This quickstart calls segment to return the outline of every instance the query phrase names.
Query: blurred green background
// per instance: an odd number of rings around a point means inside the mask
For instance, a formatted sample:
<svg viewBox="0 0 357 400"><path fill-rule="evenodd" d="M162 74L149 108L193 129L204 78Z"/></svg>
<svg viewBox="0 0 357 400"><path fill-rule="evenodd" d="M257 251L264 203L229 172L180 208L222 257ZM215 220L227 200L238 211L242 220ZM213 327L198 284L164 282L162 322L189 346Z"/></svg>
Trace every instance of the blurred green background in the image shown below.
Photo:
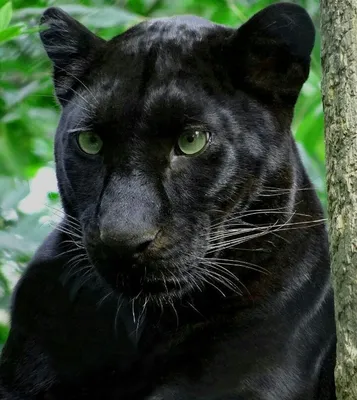
<svg viewBox="0 0 357 400"><path fill-rule="evenodd" d="M9 300L13 287L31 256L60 214L60 207L53 170L53 137L60 110L52 96L51 67L41 46L37 30L38 19L45 8L57 4L98 34L107 39L122 32L130 26L146 18L179 14L195 14L227 25L238 26L259 10L278 1L268 0L85 0L80 1L22 0L0 0L0 347L7 337ZM307 169L324 205L326 205L324 158L323 120L320 90L320 38L318 33L313 55L310 76L304 87L296 108L293 131ZM315 26L319 28L319 0L300 0L295 2L306 8L315 22Z"/></svg>

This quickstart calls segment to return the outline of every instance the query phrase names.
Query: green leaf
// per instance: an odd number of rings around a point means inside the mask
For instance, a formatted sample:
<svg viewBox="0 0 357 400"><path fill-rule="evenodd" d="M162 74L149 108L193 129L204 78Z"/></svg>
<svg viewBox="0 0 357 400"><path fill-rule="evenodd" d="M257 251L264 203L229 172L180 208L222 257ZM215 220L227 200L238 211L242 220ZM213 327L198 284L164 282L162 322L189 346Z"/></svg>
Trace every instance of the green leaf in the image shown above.
<svg viewBox="0 0 357 400"><path fill-rule="evenodd" d="M3 323L0 323L0 345L3 345L5 342L8 336L9 332L9 327Z"/></svg>
<svg viewBox="0 0 357 400"><path fill-rule="evenodd" d="M72 16L79 19L84 24L94 28L120 27L120 25L130 25L141 21L144 17L117 7L108 6L96 7L89 7L77 4L63 4L59 7ZM39 8L25 8L20 10L15 13L16 19L21 20L25 18L41 15L45 9Z"/></svg>
<svg viewBox="0 0 357 400"><path fill-rule="evenodd" d="M35 251L37 247L37 243L30 242L21 237L15 236L9 232L0 231L0 251L3 250L21 253L27 254L31 254Z"/></svg>
<svg viewBox="0 0 357 400"><path fill-rule="evenodd" d="M0 299L0 305L3 306L4 301L6 297L10 294L11 289L10 288L9 282L2 270L0 270L0 287L2 291Z"/></svg>
<svg viewBox="0 0 357 400"><path fill-rule="evenodd" d="M13 3L9 2L0 8L0 32L7 28L9 26L12 16L12 4Z"/></svg>
<svg viewBox="0 0 357 400"><path fill-rule="evenodd" d="M7 107L12 107L18 103L23 102L24 99L28 96L36 92L40 86L38 81L33 81L28 84L24 86L21 88L17 88L17 90L4 92L6 93L5 94L4 98L7 104Z"/></svg>
<svg viewBox="0 0 357 400"><path fill-rule="evenodd" d="M27 181L21 181L13 178L0 176L0 208L5 211L17 208L19 202L26 197L29 193L29 185Z"/></svg>
<svg viewBox="0 0 357 400"><path fill-rule="evenodd" d="M0 31L0 42L3 42L8 41L17 37L21 35L22 33L23 26L21 25L14 25L16 26L9 27L5 29Z"/></svg>

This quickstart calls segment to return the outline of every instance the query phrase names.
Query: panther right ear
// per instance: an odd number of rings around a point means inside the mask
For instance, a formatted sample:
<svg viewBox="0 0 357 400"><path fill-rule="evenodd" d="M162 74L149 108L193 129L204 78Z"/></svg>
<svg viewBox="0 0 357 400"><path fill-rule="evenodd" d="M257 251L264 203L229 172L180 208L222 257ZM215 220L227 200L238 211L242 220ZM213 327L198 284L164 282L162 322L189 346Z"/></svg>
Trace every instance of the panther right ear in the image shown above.
<svg viewBox="0 0 357 400"><path fill-rule="evenodd" d="M47 29L43 30L40 34L41 39L48 56L51 60L53 64L54 82L56 94L59 101L63 106L73 94L73 87L79 82L81 77L88 69L97 51L106 42L91 32L85 27L62 10L58 8L52 7L44 12L40 22L41 25L47 25Z"/></svg>
<svg viewBox="0 0 357 400"><path fill-rule="evenodd" d="M314 45L315 31L313 23L307 12L301 7L295 4L282 2L271 5L256 14L238 29L229 39L224 48L227 67L233 80L238 87L247 89L278 104L282 107L293 108L302 86L308 77L310 64L310 55Z"/></svg>

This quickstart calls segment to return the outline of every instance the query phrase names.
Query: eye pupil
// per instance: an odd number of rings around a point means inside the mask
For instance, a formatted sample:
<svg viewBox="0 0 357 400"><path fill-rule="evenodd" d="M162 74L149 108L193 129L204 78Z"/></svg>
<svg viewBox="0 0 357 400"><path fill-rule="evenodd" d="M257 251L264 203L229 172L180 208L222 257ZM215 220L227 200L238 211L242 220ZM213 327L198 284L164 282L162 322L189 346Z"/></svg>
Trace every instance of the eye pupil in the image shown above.
<svg viewBox="0 0 357 400"><path fill-rule="evenodd" d="M189 135L191 136L187 136L187 140L190 144L191 143L193 142L195 138L194 135Z"/></svg>

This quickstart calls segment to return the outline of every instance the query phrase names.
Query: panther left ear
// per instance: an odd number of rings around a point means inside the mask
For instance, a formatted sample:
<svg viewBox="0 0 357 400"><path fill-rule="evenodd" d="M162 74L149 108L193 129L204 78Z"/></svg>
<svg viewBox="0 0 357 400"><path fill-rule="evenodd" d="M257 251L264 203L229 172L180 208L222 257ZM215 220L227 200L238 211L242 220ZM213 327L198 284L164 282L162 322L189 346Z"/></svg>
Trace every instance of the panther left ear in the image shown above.
<svg viewBox="0 0 357 400"><path fill-rule="evenodd" d="M85 27L62 10L55 7L51 7L46 10L41 18L40 25L44 24L47 28L41 31L40 36L45 49L53 64L55 90L60 103L64 105L73 94L73 86L79 83L81 78L88 69L98 50L105 41L96 36Z"/></svg>
<svg viewBox="0 0 357 400"><path fill-rule="evenodd" d="M271 100L281 102L292 107L295 103L302 86L308 77L310 64L310 55L313 48L315 36L315 30L311 19L305 10L300 6L290 3L277 3L266 8L255 15L243 25L229 38L226 49L229 61L228 65L231 70L231 75L238 86L251 90Z"/></svg>

